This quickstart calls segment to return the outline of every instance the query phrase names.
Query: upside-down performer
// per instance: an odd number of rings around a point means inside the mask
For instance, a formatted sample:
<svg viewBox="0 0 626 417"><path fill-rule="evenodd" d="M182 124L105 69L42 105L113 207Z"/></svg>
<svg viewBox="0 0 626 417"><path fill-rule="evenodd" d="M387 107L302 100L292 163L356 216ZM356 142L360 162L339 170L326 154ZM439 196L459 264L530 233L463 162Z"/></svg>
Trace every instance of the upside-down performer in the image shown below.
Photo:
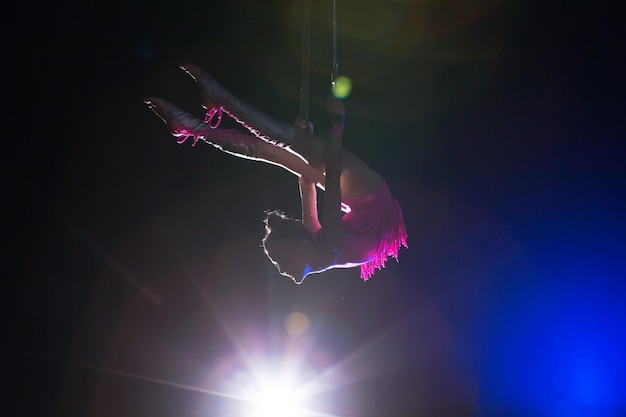
<svg viewBox="0 0 626 417"><path fill-rule="evenodd" d="M303 119L299 118L294 125L275 120L237 98L203 70L191 64L184 64L180 67L195 80L201 89L203 107L209 111L204 121L159 98L146 98L145 103L168 124L171 132L182 143L191 136L195 143L200 139L230 154L240 157L281 166L298 177L302 204L302 220L292 218L279 211L268 212L265 222L266 233L262 243L265 253L281 274L289 277L299 285L307 276L334 268L360 267L362 280L368 280L376 270L384 267L389 255L397 260L400 247L407 246L406 239L407 235L400 206L393 197L384 179L360 159L342 148L343 127L345 110L341 100L329 98L327 108L331 115L330 141L326 142L316 137ZM218 129L212 119L217 115L221 118L223 111L247 128L252 135L233 129ZM316 187L323 189L325 193L320 219L318 215Z"/></svg>

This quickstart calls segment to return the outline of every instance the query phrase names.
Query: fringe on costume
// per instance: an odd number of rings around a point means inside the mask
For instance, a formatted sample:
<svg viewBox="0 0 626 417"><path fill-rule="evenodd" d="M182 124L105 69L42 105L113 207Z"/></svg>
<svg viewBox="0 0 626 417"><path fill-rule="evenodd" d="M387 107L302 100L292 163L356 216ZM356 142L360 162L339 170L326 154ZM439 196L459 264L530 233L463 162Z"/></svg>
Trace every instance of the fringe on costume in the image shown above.
<svg viewBox="0 0 626 417"><path fill-rule="evenodd" d="M378 249L373 260L361 265L361 277L365 282L373 275L376 269L380 270L384 268L389 257L393 257L397 262L399 249L403 246L408 249L407 238L407 233L401 209L398 202L394 200L393 205L388 212L385 213L385 225L381 237Z"/></svg>
<svg viewBox="0 0 626 417"><path fill-rule="evenodd" d="M373 275L375 271L384 268L389 257L393 257L397 262L399 249L403 246L408 249L407 238L407 233L400 204L393 197L386 183L384 181L378 190L371 194L345 199L344 202L353 210L344 216L342 221L345 227L355 236L378 236L378 246L373 250L374 256L365 263L361 264L361 277L365 282Z"/></svg>

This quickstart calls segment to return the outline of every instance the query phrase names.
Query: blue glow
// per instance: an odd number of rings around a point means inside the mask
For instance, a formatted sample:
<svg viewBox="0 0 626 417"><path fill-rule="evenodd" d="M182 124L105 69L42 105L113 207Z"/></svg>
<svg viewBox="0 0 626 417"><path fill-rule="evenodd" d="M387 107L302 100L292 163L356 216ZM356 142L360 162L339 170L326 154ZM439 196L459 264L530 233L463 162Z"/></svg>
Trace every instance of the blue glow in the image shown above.
<svg viewBox="0 0 626 417"><path fill-rule="evenodd" d="M540 271L526 272L527 276L509 277L510 283L503 291L505 300L499 309L492 314L494 318L489 331L489 347L485 355L478 415L496 415L546 417L558 417L599 416L616 417L623 414L626 408L626 361L623 354L626 350L623 298L619 290L620 270L609 257L599 253L577 257L576 250L566 255L553 254L556 258L542 262Z"/></svg>
<svg viewBox="0 0 626 417"><path fill-rule="evenodd" d="M299 283L302 283L306 277L309 273L313 272L313 270L312 268L308 263L305 267L302 278L301 279Z"/></svg>

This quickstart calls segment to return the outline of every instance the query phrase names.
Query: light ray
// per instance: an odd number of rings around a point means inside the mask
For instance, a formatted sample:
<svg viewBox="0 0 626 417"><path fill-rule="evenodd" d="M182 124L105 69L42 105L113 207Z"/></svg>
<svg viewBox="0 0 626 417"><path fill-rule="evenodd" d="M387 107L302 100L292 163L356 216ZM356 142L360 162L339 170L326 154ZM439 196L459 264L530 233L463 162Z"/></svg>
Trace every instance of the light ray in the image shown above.
<svg viewBox="0 0 626 417"><path fill-rule="evenodd" d="M108 374L157 384L185 390L219 397L234 400L245 403L253 404L261 402L267 402L267 399L263 399L258 393L253 395L238 395L219 391L171 381L124 371L104 367L100 367L86 363L36 355L35 357L80 368L87 369ZM290 410L299 415L304 416L327 417L340 417L336 415L325 413L301 407L294 407ZM260 383L270 380L266 377L260 380Z"/></svg>
<svg viewBox="0 0 626 417"><path fill-rule="evenodd" d="M307 396L314 396L328 391L382 374L406 365L406 359L397 352L390 352L384 341L385 336L394 339L393 334L399 334L407 331L405 325L409 323L405 319L378 335L356 350L348 355L315 378L304 388Z"/></svg>
<svg viewBox="0 0 626 417"><path fill-rule="evenodd" d="M43 358L48 360L80 368L88 369L100 372L119 376L163 385L190 391L241 401L250 402L250 400L244 397L232 394L186 384L174 382L163 379L141 375L134 373L108 368L99 367L85 363L78 362L53 358Z"/></svg>
<svg viewBox="0 0 626 417"><path fill-rule="evenodd" d="M155 294L138 280L130 271L99 247L82 232L68 222L66 222L71 232L97 255L103 260L121 276L147 298L155 304L161 304L161 298Z"/></svg>

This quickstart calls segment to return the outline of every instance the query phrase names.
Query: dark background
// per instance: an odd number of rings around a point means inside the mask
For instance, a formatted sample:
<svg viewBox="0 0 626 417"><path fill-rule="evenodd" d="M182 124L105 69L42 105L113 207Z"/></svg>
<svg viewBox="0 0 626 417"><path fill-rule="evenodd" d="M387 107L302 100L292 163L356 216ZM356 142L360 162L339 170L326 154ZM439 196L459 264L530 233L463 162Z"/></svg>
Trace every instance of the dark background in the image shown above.
<svg viewBox="0 0 626 417"><path fill-rule="evenodd" d="M244 416L241 401L218 394L234 394L256 368L297 361L324 392L310 399L310 409L338 416L626 416L624 308L624 108L622 20L614 6L578 1L338 1L339 71L352 79L344 144L384 176L404 210L411 248L364 284L355 269L329 272L296 285L279 276L260 251L263 211L272 207L299 214L297 181L278 168L233 158L205 145L177 145L165 127L142 103L143 96L157 94L201 116L195 85L177 66L190 61L205 68L237 95L275 117L290 121L299 114L300 60L300 1L19 2L5 7L5 227L3 351L5 388L2 406L7 415L110 416ZM311 117L322 134L326 125L323 109L332 63L331 1L313 2L311 52ZM307 332L291 337L283 323L296 310L309 318Z"/></svg>

